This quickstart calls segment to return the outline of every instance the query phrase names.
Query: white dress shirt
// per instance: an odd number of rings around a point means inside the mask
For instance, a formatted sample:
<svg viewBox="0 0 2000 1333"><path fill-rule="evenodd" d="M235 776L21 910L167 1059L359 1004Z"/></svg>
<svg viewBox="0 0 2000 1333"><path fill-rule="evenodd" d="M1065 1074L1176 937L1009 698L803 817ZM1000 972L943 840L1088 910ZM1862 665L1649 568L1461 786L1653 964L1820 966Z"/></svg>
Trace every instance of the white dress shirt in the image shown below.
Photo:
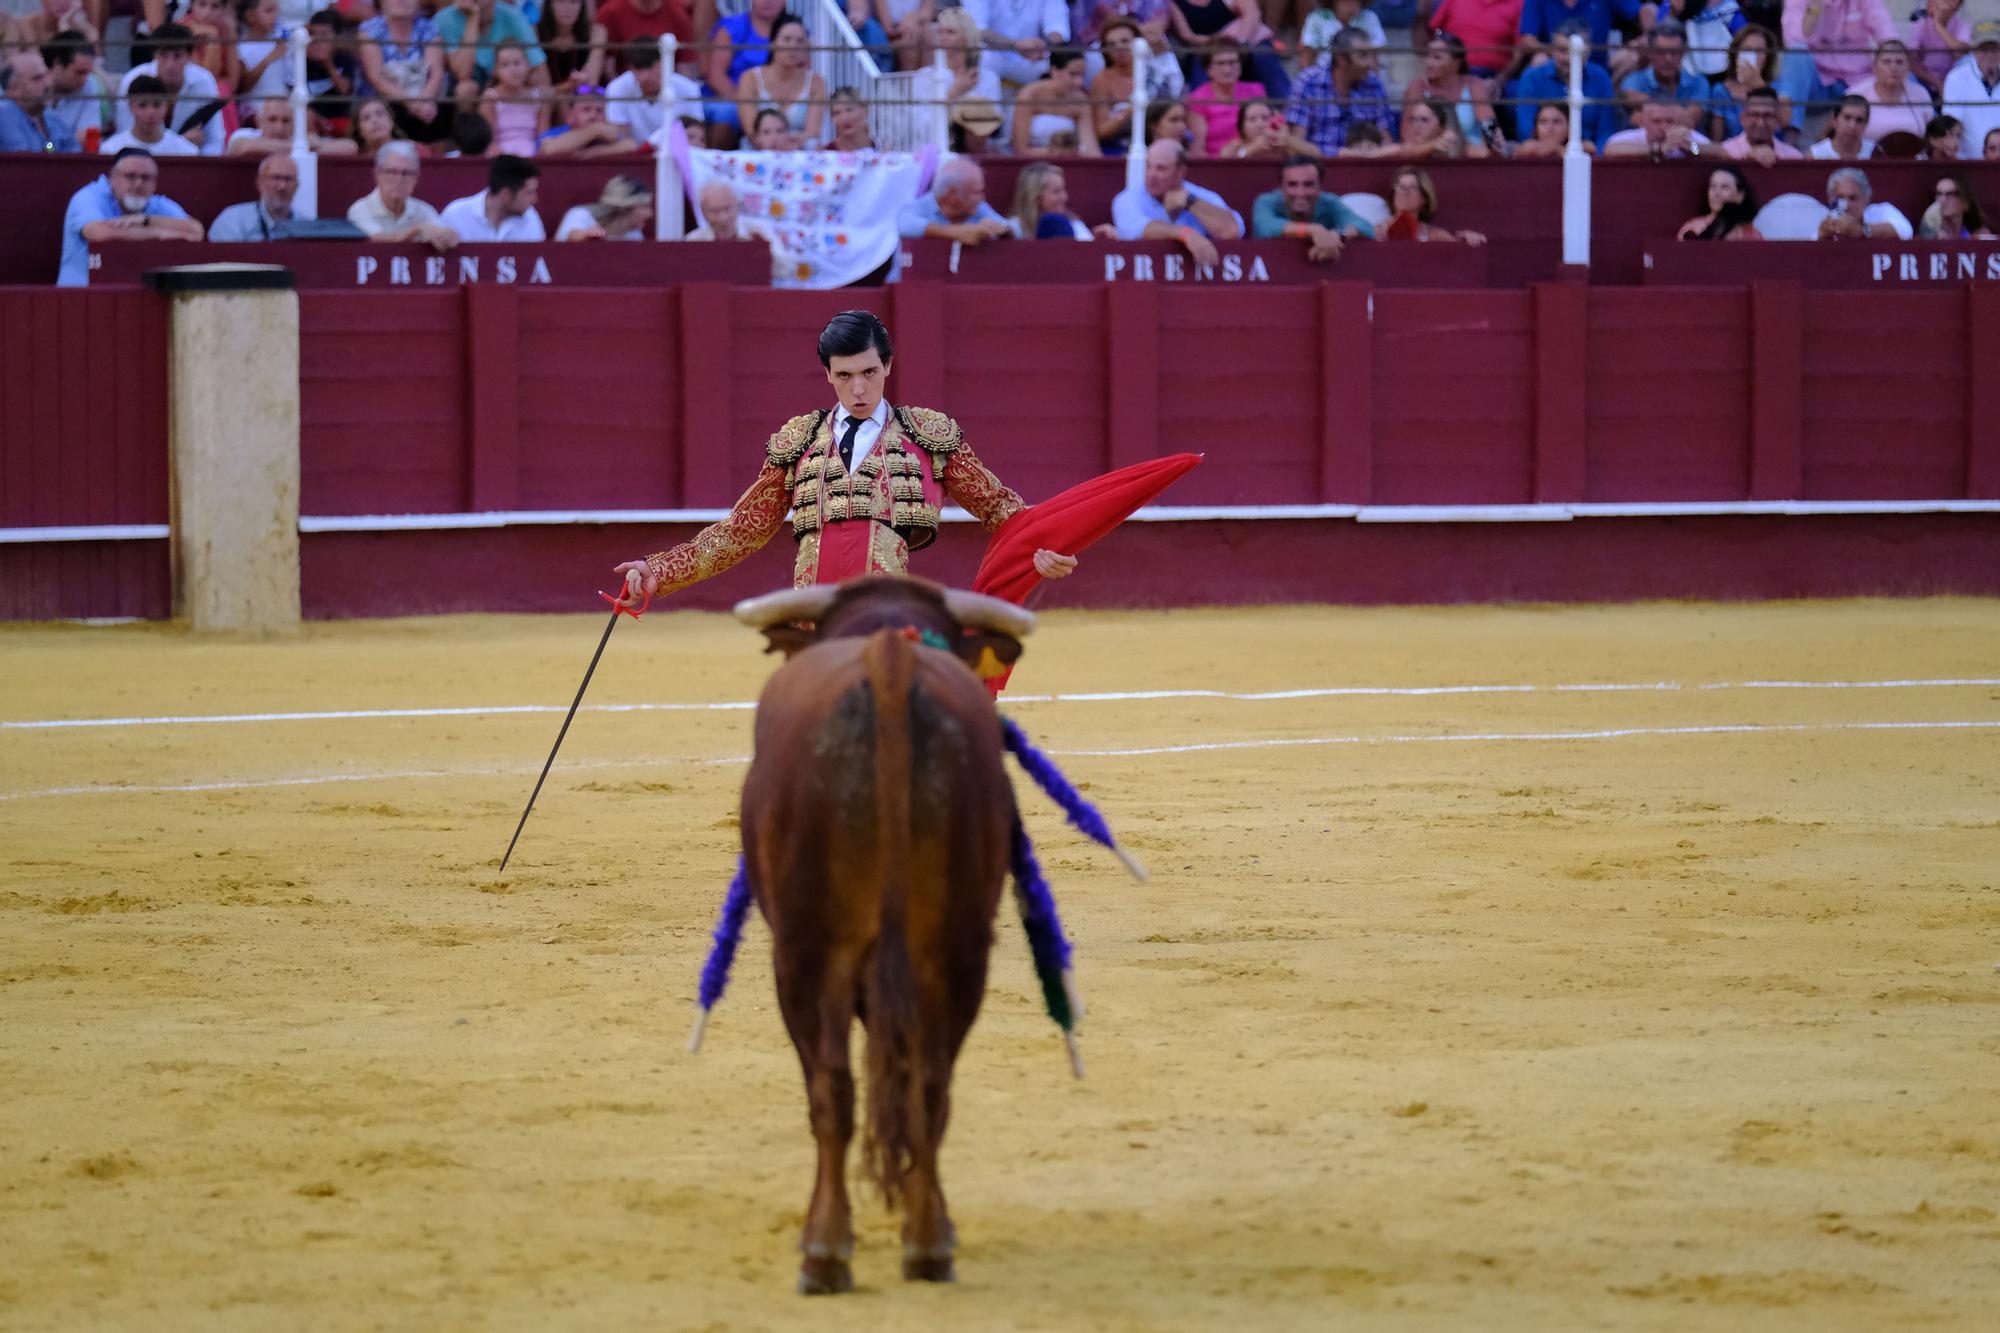
<svg viewBox="0 0 2000 1333"><path fill-rule="evenodd" d="M856 435L848 470L851 472L858 469L885 429L890 409L885 399L880 402L871 416L862 420ZM849 416L844 407L837 404L831 418L833 426L833 443L837 452L840 441L846 430Z"/></svg>
<svg viewBox="0 0 2000 1333"><path fill-rule="evenodd" d="M518 216L502 219L497 227L489 222L486 212L488 191L482 190L478 194L453 200L440 213L440 223L455 232L463 242L543 242L547 233L538 214L533 208Z"/></svg>

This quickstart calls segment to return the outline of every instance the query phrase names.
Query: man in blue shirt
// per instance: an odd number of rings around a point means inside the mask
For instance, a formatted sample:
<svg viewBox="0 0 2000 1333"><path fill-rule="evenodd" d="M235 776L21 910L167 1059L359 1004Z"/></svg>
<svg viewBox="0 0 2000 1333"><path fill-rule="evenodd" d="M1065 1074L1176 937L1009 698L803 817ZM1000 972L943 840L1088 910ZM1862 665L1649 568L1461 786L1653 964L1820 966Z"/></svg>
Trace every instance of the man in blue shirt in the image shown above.
<svg viewBox="0 0 2000 1333"><path fill-rule="evenodd" d="M1385 141L1395 138L1396 118L1389 95L1377 72L1379 58L1370 39L1360 31L1349 27L1335 34L1329 60L1303 71L1294 84L1285 115L1288 123L1298 126L1302 135L1328 157L1337 154L1347 143L1352 125L1371 124L1380 130Z"/></svg>
<svg viewBox="0 0 2000 1333"><path fill-rule="evenodd" d="M1373 227L1335 195L1322 191L1321 162L1300 154L1289 159L1282 169L1279 189L1258 196L1253 205L1252 234L1257 239L1294 238L1305 242L1309 261L1330 262L1340 257L1346 238L1374 238Z"/></svg>
<svg viewBox="0 0 2000 1333"><path fill-rule="evenodd" d="M1179 241L1198 265L1214 267L1219 257L1214 240L1239 240L1245 233L1244 219L1216 193L1186 181L1186 149L1177 141L1163 140L1150 144L1146 150L1143 187L1121 191L1113 200L1112 216L1119 240L1131 241L1143 239Z"/></svg>
<svg viewBox="0 0 2000 1333"><path fill-rule="evenodd" d="M50 74L41 55L33 50L15 53L0 68L0 91L5 91L6 99L0 102L0 151L34 153L75 153L81 150L66 126L48 114Z"/></svg>
<svg viewBox="0 0 2000 1333"><path fill-rule="evenodd" d="M1537 55L1547 55L1567 70L1567 52L1554 50L1554 33L1566 20L1579 19L1586 23L1591 62L1604 65L1608 58L1607 47L1612 20L1630 23L1638 21L1641 3L1637 0L1524 0L1519 23L1521 39L1517 46L1517 55L1532 61Z"/></svg>
<svg viewBox="0 0 2000 1333"><path fill-rule="evenodd" d="M1709 81L1684 67L1688 46L1685 26L1677 20L1666 18L1658 21L1647 39L1645 65L1625 78L1621 85L1621 102L1631 114L1649 102L1664 99L1686 108L1692 129L1696 118L1705 126L1711 93Z"/></svg>
<svg viewBox="0 0 2000 1333"><path fill-rule="evenodd" d="M144 149L126 148L113 157L109 173L79 190L70 200L65 215L58 285L80 287L88 284L90 246L114 241L201 240L204 230L178 204L157 194L158 165Z"/></svg>
<svg viewBox="0 0 2000 1333"><path fill-rule="evenodd" d="M939 167L932 191L903 206L898 212L898 229L901 237L945 239L972 246L1013 235L1009 223L985 199L983 170L967 157L954 157Z"/></svg>
<svg viewBox="0 0 2000 1333"><path fill-rule="evenodd" d="M1553 46L1559 55L1533 65L1508 89L1508 96L1514 99L1517 143L1532 141L1536 114L1544 102L1567 102L1569 81L1567 48L1571 36L1589 37L1588 22L1574 17L1557 26ZM1624 127L1624 117L1616 102L1616 91L1609 74L1602 64L1588 59L1583 70L1583 92L1585 100L1581 130L1584 139L1601 149L1610 136Z"/></svg>
<svg viewBox="0 0 2000 1333"><path fill-rule="evenodd" d="M229 206L218 215L209 230L208 238L213 242L253 242L283 239L290 235L290 225L296 217L293 202L299 183L298 169L293 158L287 153L273 153L260 160L256 176L259 199Z"/></svg>

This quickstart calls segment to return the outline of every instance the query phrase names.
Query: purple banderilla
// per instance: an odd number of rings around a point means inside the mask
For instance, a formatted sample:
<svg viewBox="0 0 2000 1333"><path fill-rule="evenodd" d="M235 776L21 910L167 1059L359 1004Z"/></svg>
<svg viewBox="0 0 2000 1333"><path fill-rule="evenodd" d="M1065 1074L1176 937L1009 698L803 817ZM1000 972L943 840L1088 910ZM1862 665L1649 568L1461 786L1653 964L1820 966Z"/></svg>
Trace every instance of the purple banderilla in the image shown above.
<svg viewBox="0 0 2000 1333"><path fill-rule="evenodd" d="M1062 928L1054 898L1017 810L1011 828L1011 857L1016 899L1048 1013L1063 1031L1074 1071L1082 1075L1074 1040L1074 1025L1083 1016L1071 973L1072 948ZM1048 756L1034 747L1012 720L1002 719L1005 744L1029 775L1064 812L1069 822L1085 835L1109 848L1137 878L1146 879L1144 867L1118 846L1102 816L1065 777ZM724 992L751 902L745 867L740 857L713 934L713 945L701 973L698 995L699 1011L688 1049L698 1050L710 1012Z"/></svg>

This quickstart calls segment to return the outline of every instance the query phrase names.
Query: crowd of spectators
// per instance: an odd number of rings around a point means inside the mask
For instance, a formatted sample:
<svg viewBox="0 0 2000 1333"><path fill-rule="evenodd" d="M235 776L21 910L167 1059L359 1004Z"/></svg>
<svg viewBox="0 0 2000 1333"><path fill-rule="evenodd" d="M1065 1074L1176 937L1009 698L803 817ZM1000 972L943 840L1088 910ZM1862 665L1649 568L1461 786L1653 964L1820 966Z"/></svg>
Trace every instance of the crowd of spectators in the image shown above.
<svg viewBox="0 0 2000 1333"><path fill-rule="evenodd" d="M980 245L1016 237L1168 239L1206 263L1216 243L1249 235L1295 237L1313 259L1333 259L1353 239L1482 242L1479 232L1441 226L1428 159L1560 156L1569 147L1568 42L1587 40L1581 147L1610 157L1719 160L1687 238L1755 239L1756 168L1810 157L1833 164L1823 236L1914 235L1919 228L1870 196L1860 164L1878 157L2000 162L2000 21L1969 22L1958 0L1928 0L1905 19L1870 0L1419 0L1408 52L1385 52L1389 36L1366 0L847 0L848 19L885 68L915 69L942 60L952 146L959 154L901 220L904 233ZM859 151L873 146L864 96L814 71L806 25L780 1L624 0L350 0L309 12L296 0L141 0L141 35L122 70L106 65L105 0L41 0L35 11L0 21L0 151L104 154L107 174L71 206L75 235L103 240L136 229L184 233L153 222L161 158L256 156L257 195L209 223L211 239L282 236L294 226L293 28L306 35L304 138L316 153L371 158L378 188L349 213L359 231L445 247L464 240L542 240L535 158L645 153L662 141L664 88L693 144L722 149ZM1143 93L1144 183L1117 196L1108 225L1072 216L1060 167L1022 173L1011 215L987 203L977 156L988 151L1049 160L1131 152ZM640 237L653 204L633 178L620 177L600 202L562 218L556 239ZM1319 187L1321 162L1376 157L1398 164L1378 219L1361 218ZM490 188L434 211L412 192L424 159L440 155L490 158ZM1259 199L1250 223L1199 182L1205 161L1266 160L1279 187ZM1965 176L1943 176L1923 234L1983 236L1986 219ZM721 238L744 232L721 200L703 229ZM657 39L669 33L681 42L677 67L663 65Z"/></svg>

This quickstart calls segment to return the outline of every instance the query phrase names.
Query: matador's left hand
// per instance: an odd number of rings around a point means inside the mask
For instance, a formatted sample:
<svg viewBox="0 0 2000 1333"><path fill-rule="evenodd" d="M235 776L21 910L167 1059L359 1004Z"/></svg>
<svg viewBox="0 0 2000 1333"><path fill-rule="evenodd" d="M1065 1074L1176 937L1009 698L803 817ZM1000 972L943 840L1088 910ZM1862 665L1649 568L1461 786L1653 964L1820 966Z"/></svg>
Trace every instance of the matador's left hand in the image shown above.
<svg viewBox="0 0 2000 1333"><path fill-rule="evenodd" d="M1075 572L1079 562L1075 556L1059 554L1043 547L1034 553L1033 562L1037 574L1047 580L1063 578Z"/></svg>

